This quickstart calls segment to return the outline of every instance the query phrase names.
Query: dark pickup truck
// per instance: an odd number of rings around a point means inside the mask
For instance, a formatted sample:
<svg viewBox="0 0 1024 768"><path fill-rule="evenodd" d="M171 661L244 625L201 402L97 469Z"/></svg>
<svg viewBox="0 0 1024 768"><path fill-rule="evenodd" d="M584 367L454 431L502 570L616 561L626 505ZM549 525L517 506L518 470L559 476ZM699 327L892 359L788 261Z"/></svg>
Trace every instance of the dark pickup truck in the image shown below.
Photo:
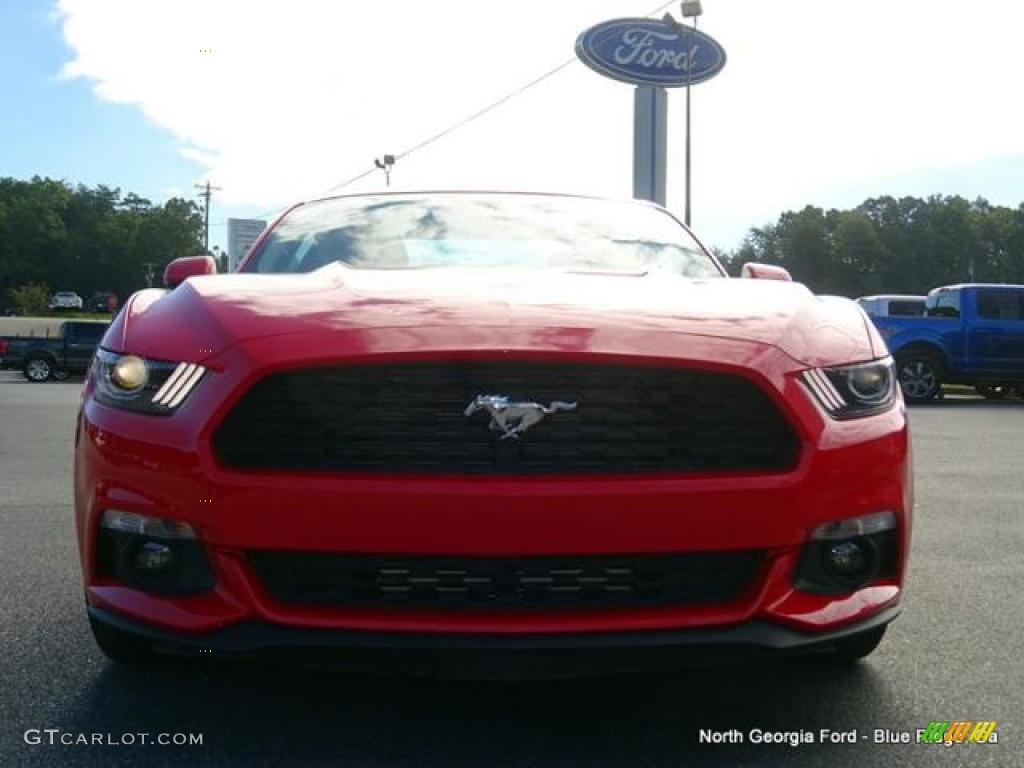
<svg viewBox="0 0 1024 768"><path fill-rule="evenodd" d="M83 373L87 370L94 352L108 326L106 322L84 321L66 321L61 324L59 335L50 337L36 336L0 337L0 368L21 370L30 382L43 382L53 378L62 380L73 374Z"/></svg>
<svg viewBox="0 0 1024 768"><path fill-rule="evenodd" d="M938 396L944 383L974 386L980 395L990 398L1000 398L1014 393L1024 396L1024 285L994 284L961 284L936 288L927 295L924 317L872 317L895 359L898 375L906 401L913 403L927 402Z"/></svg>

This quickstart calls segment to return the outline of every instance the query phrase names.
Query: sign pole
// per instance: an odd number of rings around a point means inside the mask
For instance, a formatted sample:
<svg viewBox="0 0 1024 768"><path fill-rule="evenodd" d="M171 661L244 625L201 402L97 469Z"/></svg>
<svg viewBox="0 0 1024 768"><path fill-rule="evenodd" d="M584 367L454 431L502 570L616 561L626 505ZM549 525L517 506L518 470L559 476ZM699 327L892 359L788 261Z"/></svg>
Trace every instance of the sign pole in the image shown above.
<svg viewBox="0 0 1024 768"><path fill-rule="evenodd" d="M687 80L685 88L685 198L684 223L689 228L691 224L691 97L691 66L693 51L692 46L686 55L687 67ZM696 29L696 17L693 23Z"/></svg>
<svg viewBox="0 0 1024 768"><path fill-rule="evenodd" d="M633 198L648 200L664 206L666 202L667 150L667 93L664 87L642 85L635 88L634 99L634 148L633 171Z"/></svg>

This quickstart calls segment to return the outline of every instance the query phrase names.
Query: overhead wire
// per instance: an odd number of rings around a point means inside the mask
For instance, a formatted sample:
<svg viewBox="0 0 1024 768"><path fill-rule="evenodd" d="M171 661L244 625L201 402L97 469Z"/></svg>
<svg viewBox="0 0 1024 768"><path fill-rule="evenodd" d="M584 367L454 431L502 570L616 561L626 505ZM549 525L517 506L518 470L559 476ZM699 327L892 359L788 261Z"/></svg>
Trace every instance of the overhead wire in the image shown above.
<svg viewBox="0 0 1024 768"><path fill-rule="evenodd" d="M457 122L399 154L395 155L395 162L437 141L476 120L556 74L573 63L576 59L571 59L561 64L469 116ZM378 167L373 167L364 172L328 189L327 193L333 192L355 183L376 171Z"/></svg>
<svg viewBox="0 0 1024 768"><path fill-rule="evenodd" d="M574 55L567 60L477 111L394 156L395 161L402 159L434 143L473 122L538 85L562 71L578 60ZM325 195L345 188L369 176L379 170L381 166L374 164L366 170L326 190ZM671 0L646 13L644 17L650 17L662 12L670 6L675 4L675 0ZM255 218L264 218L278 212L282 208L278 208L256 216ZM221 227L227 222L220 222Z"/></svg>
<svg viewBox="0 0 1024 768"><path fill-rule="evenodd" d="M574 55L562 63L474 113L432 136L422 141L401 153L394 156L396 161L405 157L439 140L476 120L548 79L577 61ZM379 167L375 166L345 181L326 190L328 194L346 187L359 181L377 171ZM660 13L676 2L671 0L646 13L646 18Z"/></svg>

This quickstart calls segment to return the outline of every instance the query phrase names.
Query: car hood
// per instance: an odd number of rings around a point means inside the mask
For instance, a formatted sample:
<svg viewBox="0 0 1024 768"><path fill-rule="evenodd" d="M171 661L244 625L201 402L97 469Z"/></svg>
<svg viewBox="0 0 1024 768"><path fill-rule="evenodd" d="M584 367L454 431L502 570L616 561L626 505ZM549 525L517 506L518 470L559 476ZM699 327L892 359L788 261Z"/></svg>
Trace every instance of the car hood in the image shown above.
<svg viewBox="0 0 1024 768"><path fill-rule="evenodd" d="M594 338L623 331L644 337L687 336L775 346L800 363L817 366L867 360L884 353L884 347L860 309L850 300L814 296L802 284L760 280L714 279L694 280L667 274L633 274L490 269L354 270L335 265L304 275L272 275L238 274L192 278L172 291L148 290L135 294L118 317L104 343L115 349L155 358L198 362L213 356L236 343L275 336L331 332L370 334L385 329L445 329L463 334L474 346L495 347L514 337L518 346L551 346L552 334L561 336L556 348L601 351ZM490 330L482 344L480 331ZM535 345L523 339L544 339Z"/></svg>

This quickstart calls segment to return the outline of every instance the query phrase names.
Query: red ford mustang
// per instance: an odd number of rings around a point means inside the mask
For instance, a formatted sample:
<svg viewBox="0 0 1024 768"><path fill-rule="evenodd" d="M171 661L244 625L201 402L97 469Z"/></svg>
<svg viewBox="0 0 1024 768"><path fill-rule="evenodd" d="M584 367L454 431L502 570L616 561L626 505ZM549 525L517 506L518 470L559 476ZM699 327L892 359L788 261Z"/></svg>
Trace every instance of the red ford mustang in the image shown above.
<svg viewBox="0 0 1024 768"><path fill-rule="evenodd" d="M710 652L827 650L849 660L871 652L899 610L909 545L913 492L906 416L885 346L862 311L847 299L819 297L785 280L733 279L675 218L657 206L553 195L434 193L338 197L295 206L266 231L233 275L214 276L205 256L173 262L166 273L171 290L145 290L130 298L104 338L86 383L76 437L75 493L78 534L89 618L100 648L115 661L143 661L156 652L226 654L334 649L366 663L459 665L544 659L600 670L633 660L671 664Z"/></svg>

